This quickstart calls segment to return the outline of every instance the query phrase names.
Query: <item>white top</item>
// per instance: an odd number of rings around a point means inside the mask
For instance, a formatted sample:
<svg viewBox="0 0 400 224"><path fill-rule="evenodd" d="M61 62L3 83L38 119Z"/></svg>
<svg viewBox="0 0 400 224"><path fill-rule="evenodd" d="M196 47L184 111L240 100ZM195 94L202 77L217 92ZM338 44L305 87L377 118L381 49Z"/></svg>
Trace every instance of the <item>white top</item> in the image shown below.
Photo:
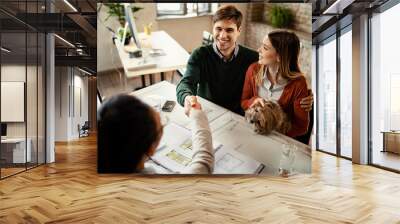
<svg viewBox="0 0 400 224"><path fill-rule="evenodd" d="M269 79L268 79L266 74L267 70L268 69L265 69L264 76L262 83L258 88L258 95L262 98L266 100L271 100L278 101L280 98L286 85L288 82L287 80L281 77L278 78L277 83L273 86Z"/></svg>

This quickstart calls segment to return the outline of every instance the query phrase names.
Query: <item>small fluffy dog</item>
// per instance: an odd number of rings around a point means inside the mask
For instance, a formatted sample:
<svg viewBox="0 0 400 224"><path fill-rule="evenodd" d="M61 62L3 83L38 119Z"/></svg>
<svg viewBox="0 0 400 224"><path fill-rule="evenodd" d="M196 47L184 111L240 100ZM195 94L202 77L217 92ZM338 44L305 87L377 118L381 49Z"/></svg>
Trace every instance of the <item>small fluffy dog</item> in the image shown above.
<svg viewBox="0 0 400 224"><path fill-rule="evenodd" d="M284 112L278 103L274 101L268 101L264 100L264 106L259 105L259 104L252 107L245 111L245 117L249 123L254 124L254 129L257 133L266 135L270 133L274 130L279 132L283 134L287 133L291 127L291 123L288 117Z"/></svg>

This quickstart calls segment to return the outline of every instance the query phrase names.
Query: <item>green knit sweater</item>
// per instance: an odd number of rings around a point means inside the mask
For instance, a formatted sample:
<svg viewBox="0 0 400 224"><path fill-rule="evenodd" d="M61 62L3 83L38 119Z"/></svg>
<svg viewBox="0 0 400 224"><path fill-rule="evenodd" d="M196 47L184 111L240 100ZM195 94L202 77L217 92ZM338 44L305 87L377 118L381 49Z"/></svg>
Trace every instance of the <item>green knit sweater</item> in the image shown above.
<svg viewBox="0 0 400 224"><path fill-rule="evenodd" d="M200 47L194 50L189 59L186 72L180 82L178 83L176 91L177 95L177 100L182 106L187 95L197 95L211 101L236 113L243 114L240 104L241 96L246 72L250 64L258 60L258 53L245 47L239 45L239 50L237 55L230 62L224 62L214 51L212 45Z"/></svg>

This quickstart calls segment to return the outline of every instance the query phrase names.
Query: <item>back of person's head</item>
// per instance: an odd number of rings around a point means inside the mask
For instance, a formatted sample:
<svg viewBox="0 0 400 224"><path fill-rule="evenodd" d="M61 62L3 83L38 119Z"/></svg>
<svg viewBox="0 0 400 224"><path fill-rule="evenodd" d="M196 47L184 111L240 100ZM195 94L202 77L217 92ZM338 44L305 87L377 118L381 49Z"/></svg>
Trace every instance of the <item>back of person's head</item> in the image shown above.
<svg viewBox="0 0 400 224"><path fill-rule="evenodd" d="M213 24L214 24L219 21L224 20L234 20L235 24L236 24L238 29L240 28L242 20L242 14L235 6L231 5L226 5L221 7L216 11L216 12L213 17Z"/></svg>
<svg viewBox="0 0 400 224"><path fill-rule="evenodd" d="M279 69L282 76L289 79L293 79L298 77L301 73L298 61L300 49L300 42L298 37L295 33L287 31L279 30L268 33L268 37L273 47L274 47L280 58L280 64Z"/></svg>
<svg viewBox="0 0 400 224"><path fill-rule="evenodd" d="M130 95L121 94L112 97L103 104L99 110L98 117L98 173L128 173L135 172L139 164L147 153L152 145L160 137L155 120L154 111L147 105L135 97Z"/></svg>

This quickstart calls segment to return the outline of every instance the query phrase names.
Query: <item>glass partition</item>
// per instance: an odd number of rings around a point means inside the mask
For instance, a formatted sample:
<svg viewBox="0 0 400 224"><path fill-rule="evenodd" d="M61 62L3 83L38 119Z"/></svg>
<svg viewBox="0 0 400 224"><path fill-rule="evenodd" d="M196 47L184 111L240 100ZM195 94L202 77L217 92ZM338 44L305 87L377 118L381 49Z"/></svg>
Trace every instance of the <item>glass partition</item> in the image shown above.
<svg viewBox="0 0 400 224"><path fill-rule="evenodd" d="M1 127L2 137L0 147L0 178L6 177L36 166L45 162L45 63L46 57L45 46L46 42L44 34L22 21L26 19L27 13L38 13L43 11L44 1L1 1L0 4L2 11L0 11L0 37L1 55L0 59L1 103L0 109L1 113Z"/></svg>
<svg viewBox="0 0 400 224"><path fill-rule="evenodd" d="M1 32L1 46L3 50L1 52L1 112L1 122L6 125L6 133L2 133L1 148L1 176L4 177L20 172L26 169L26 162L30 155L29 147L31 142L27 140L26 98L27 82L27 37L26 32Z"/></svg>

